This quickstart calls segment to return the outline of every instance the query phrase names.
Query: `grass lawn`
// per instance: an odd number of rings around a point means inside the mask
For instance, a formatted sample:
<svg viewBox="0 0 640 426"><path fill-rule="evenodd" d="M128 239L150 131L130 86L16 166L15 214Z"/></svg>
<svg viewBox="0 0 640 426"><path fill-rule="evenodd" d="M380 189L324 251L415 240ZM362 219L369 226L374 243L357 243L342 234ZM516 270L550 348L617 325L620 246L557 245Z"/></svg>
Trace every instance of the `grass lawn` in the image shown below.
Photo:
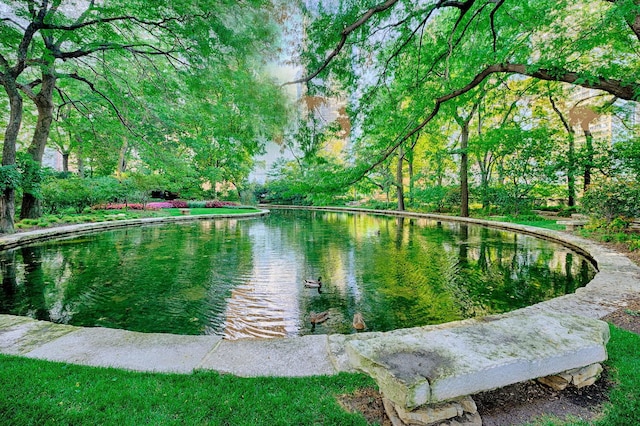
<svg viewBox="0 0 640 426"><path fill-rule="evenodd" d="M251 207L233 208L229 208L223 207L221 208L192 208L188 209L191 215L208 215L231 214L242 214L259 212L260 210L256 208ZM180 216L182 215L181 211L185 209L171 208L173 209L162 209L161 212L166 212L170 216Z"/></svg>
<svg viewBox="0 0 640 426"><path fill-rule="evenodd" d="M0 355L0 424L17 426L26 425L196 425L367 425L365 417L344 411L338 404L336 396L362 387L375 387L375 383L367 376L355 374L343 374L331 377L292 378L242 378L210 372L199 372L189 375L141 373L112 369L77 366Z"/></svg>
<svg viewBox="0 0 640 426"><path fill-rule="evenodd" d="M518 224L543 228L553 230L557 230L564 231L566 226L557 224L557 220L561 220L564 218L552 219L547 219L541 218L537 219L512 217L510 216L491 216L487 217L480 217L486 220L506 222Z"/></svg>
<svg viewBox="0 0 640 426"><path fill-rule="evenodd" d="M20 230L28 230L79 223L111 221L149 217L182 216L181 209L141 210L133 210L98 210L85 213L69 213L53 215L45 215L37 219L24 219L16 223L16 228ZM197 208L189 209L191 215L204 215L239 214L254 213L261 210L254 207L243 207L237 208Z"/></svg>
<svg viewBox="0 0 640 426"><path fill-rule="evenodd" d="M375 383L363 374L341 374L336 376L301 378L242 378L210 372L198 372L188 375L140 373L113 369L86 367L0 355L0 424L19 426L26 425L138 425L142 424L169 425L367 425L363 416L346 412L337 402L337 395L353 392L358 389L375 387ZM640 336L611 326L612 337L608 347L611 378L616 384L611 393L611 402L606 404L603 415L599 420L588 423L555 423L546 419L545 424L552 425L572 424L608 426L640 424L640 365L637 355L640 351Z"/></svg>

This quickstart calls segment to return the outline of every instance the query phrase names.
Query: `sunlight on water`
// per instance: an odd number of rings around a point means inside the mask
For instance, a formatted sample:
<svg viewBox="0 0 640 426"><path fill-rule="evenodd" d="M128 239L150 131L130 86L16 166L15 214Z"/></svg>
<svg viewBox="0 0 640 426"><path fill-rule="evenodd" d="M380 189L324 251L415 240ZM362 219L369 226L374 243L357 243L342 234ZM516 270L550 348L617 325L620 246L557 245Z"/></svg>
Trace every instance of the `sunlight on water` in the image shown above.
<svg viewBox="0 0 640 426"><path fill-rule="evenodd" d="M285 337L317 333L355 333L353 316L360 312L369 332L444 322L516 309L574 291L592 278L595 271L587 260L563 247L528 236L480 227L418 219L406 219L342 213L275 210L266 218L247 220L226 220L131 228L25 247L1 253L2 288L0 292L0 312L77 325L122 328L136 331L187 334L218 334L228 339ZM304 287L304 280L322 278L322 289Z"/></svg>

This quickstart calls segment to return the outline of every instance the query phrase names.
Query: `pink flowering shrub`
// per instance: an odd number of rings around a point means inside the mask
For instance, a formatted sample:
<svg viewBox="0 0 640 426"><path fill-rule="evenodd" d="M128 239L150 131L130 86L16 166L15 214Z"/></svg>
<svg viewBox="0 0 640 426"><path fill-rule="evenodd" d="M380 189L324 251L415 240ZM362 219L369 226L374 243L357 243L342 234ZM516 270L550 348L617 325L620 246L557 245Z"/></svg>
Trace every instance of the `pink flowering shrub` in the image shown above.
<svg viewBox="0 0 640 426"><path fill-rule="evenodd" d="M188 205L186 201L178 200L174 200L167 202L173 205L171 206L174 208L188 208Z"/></svg>
<svg viewBox="0 0 640 426"><path fill-rule="evenodd" d="M147 208L150 209L159 209L174 208L174 207L173 203L169 201L164 201L166 202L151 202L147 203Z"/></svg>
<svg viewBox="0 0 640 426"><path fill-rule="evenodd" d="M208 201L205 203L205 207L208 208L214 208L231 207L236 206L239 204L233 202L227 201L219 201L215 200L217 201Z"/></svg>
<svg viewBox="0 0 640 426"><path fill-rule="evenodd" d="M138 203L132 203L128 204L120 203L111 203L98 205L91 207L95 210L121 210L126 208L132 210L158 210L163 209L178 208L182 209L191 207L196 208L211 208L234 207L240 206L237 203L229 201L219 201L215 200L211 201L193 201L189 203L187 201L179 200L170 200L172 201L150 202L145 205Z"/></svg>
<svg viewBox="0 0 640 426"><path fill-rule="evenodd" d="M137 210L144 210L144 206L139 203L131 203L127 204L121 203L108 203L102 205L94 206L94 209L111 210L120 210L124 209Z"/></svg>

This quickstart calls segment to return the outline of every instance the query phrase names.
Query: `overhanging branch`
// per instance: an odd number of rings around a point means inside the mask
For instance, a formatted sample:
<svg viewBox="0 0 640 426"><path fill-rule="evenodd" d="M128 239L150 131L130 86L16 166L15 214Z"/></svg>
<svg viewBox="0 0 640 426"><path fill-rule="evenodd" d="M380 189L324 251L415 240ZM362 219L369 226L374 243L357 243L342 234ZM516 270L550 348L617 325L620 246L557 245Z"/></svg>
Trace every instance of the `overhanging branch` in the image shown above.
<svg viewBox="0 0 640 426"><path fill-rule="evenodd" d="M473 78L470 83L459 89L437 98L433 108L426 118L407 132L400 136L396 140L378 159L363 170L358 172L358 176L348 181L345 185L351 185L357 182L386 160L406 141L422 130L438 113L442 105L446 102L469 92L479 85L492 74L501 73L519 74L543 80L564 82L588 88L606 91L621 99L630 100L636 100L640 90L639 84L625 85L619 80L601 78L593 80L585 80L579 74L567 71L557 72L544 69L528 70L526 66L521 64L496 64L487 67Z"/></svg>

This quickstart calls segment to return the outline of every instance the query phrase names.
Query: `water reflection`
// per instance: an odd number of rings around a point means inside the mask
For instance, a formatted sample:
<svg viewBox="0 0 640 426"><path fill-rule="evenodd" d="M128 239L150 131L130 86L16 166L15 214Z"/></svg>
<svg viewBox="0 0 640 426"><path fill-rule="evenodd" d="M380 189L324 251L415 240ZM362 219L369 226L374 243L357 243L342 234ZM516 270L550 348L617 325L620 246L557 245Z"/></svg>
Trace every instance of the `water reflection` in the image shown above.
<svg viewBox="0 0 640 426"><path fill-rule="evenodd" d="M0 312L77 325L122 328L139 331L190 334L218 334L230 339L249 337L269 338L319 333L352 333L354 315L361 312L369 332L451 321L481 315L508 311L574 291L592 278L594 271L587 260L563 247L531 237L487 228L422 219L392 218L324 212L276 211L260 220L230 220L132 228L26 247L0 254L1 273ZM322 292L304 287L303 279L323 277ZM320 324L311 324L311 313L327 313Z"/></svg>

